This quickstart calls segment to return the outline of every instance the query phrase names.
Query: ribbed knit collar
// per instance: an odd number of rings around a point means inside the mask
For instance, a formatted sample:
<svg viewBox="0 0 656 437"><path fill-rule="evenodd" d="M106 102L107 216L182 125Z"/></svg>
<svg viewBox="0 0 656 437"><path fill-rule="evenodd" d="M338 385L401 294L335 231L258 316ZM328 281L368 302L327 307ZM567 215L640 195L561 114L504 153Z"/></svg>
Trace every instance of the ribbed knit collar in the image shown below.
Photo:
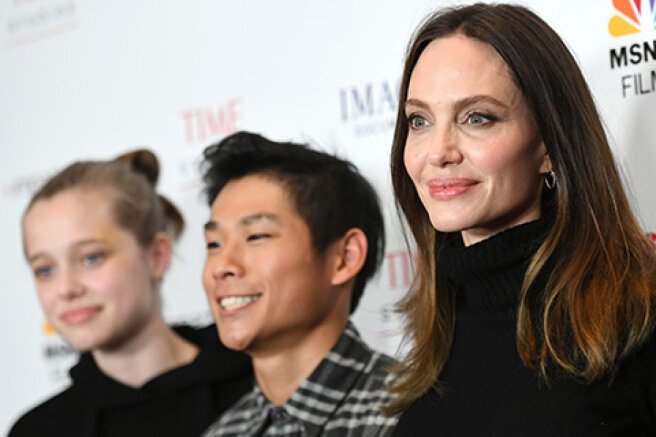
<svg viewBox="0 0 656 437"><path fill-rule="evenodd" d="M460 232L448 234L437 259L438 270L459 287L457 298L458 303L478 312L496 311L516 308L519 293L525 272L532 257L545 238L553 222L552 214L546 214L538 220L511 228L473 245L465 247Z"/></svg>

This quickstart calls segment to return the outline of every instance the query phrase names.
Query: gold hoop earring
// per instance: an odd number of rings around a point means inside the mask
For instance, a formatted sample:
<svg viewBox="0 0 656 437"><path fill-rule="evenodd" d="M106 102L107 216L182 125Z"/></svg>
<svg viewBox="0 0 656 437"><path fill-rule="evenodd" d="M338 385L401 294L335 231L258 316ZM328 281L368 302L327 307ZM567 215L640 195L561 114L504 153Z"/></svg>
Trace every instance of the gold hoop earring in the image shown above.
<svg viewBox="0 0 656 437"><path fill-rule="evenodd" d="M556 179L556 175L554 170L551 170L545 177L544 181L546 186L549 190L553 189L556 185L557 180Z"/></svg>

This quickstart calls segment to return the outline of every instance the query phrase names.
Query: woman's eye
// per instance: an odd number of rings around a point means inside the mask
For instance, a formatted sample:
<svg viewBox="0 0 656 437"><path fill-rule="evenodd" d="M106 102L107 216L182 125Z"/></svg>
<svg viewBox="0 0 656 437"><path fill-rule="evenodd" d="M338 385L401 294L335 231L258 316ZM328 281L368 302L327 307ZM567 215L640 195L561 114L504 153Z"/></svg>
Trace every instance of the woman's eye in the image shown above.
<svg viewBox="0 0 656 437"><path fill-rule="evenodd" d="M475 112L467 115L466 122L471 125L485 125L493 122L497 120L497 118L490 114L484 114Z"/></svg>
<svg viewBox="0 0 656 437"><path fill-rule="evenodd" d="M425 127L428 125L428 121L423 117L417 114L413 114L408 117L408 124L411 129L420 129Z"/></svg>
<svg viewBox="0 0 656 437"><path fill-rule="evenodd" d="M210 249L219 248L221 247L221 243L219 242L213 241L209 241L211 242L207 242L207 247L208 251Z"/></svg>

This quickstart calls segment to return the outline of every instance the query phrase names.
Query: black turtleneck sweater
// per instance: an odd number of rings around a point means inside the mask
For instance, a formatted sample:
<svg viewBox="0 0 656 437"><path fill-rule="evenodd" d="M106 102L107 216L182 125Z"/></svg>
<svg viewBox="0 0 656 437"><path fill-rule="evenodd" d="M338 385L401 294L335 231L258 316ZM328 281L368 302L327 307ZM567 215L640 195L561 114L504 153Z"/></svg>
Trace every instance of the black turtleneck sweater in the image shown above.
<svg viewBox="0 0 656 437"><path fill-rule="evenodd" d="M464 247L459 234L451 235L439 253L438 264L441 271L458 286L455 332L450 356L440 377L445 389L441 395L432 390L417 401L403 413L394 436L501 436L505 437L516 436L656 436L656 342L652 341L623 362L613 380L606 379L587 385L564 376L551 378L549 387L545 385L536 372L525 367L519 357L516 344L516 311L521 284L528 263L545 236L550 224L546 218L510 229L472 246Z"/></svg>

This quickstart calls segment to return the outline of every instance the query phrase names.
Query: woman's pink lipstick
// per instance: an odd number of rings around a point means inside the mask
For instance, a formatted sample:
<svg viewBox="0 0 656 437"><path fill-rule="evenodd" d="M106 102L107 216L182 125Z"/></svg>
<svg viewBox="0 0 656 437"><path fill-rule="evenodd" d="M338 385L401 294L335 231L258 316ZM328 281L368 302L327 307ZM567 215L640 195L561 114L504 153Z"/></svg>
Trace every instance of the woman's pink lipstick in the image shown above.
<svg viewBox="0 0 656 437"><path fill-rule="evenodd" d="M448 178L435 178L428 181L429 192L431 197L437 200L448 200L453 199L467 192L478 183L478 181L466 178L456 178L450 177Z"/></svg>

